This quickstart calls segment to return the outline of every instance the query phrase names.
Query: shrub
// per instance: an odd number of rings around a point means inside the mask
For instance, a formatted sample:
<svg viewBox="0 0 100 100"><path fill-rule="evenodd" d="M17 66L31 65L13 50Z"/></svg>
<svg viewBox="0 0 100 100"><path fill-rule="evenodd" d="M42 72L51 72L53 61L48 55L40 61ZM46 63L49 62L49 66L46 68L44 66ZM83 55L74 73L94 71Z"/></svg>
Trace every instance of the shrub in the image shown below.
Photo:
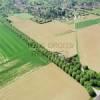
<svg viewBox="0 0 100 100"><path fill-rule="evenodd" d="M77 75L80 75L82 73L80 72L82 71L78 70L76 71Z"/></svg>
<svg viewBox="0 0 100 100"><path fill-rule="evenodd" d="M84 71L85 70L88 70L89 69L88 66L83 66Z"/></svg>
<svg viewBox="0 0 100 100"><path fill-rule="evenodd" d="M92 80L94 79L90 80L90 82L92 85L93 86L97 86L98 82L97 84L97 80Z"/></svg>
<svg viewBox="0 0 100 100"><path fill-rule="evenodd" d="M65 71L65 64L63 64L61 68Z"/></svg>
<svg viewBox="0 0 100 100"><path fill-rule="evenodd" d="M86 79L82 78L80 80L81 85L84 85L85 80Z"/></svg>
<svg viewBox="0 0 100 100"><path fill-rule="evenodd" d="M100 79L100 73L99 73L97 74L96 75L96 79Z"/></svg>
<svg viewBox="0 0 100 100"><path fill-rule="evenodd" d="M87 81L91 80L90 79L90 77L89 76L85 74L84 76L84 80Z"/></svg>
<svg viewBox="0 0 100 100"><path fill-rule="evenodd" d="M68 72L70 76L71 75L72 75L73 70L71 69L70 68Z"/></svg>
<svg viewBox="0 0 100 100"><path fill-rule="evenodd" d="M73 69L75 67L71 65L70 64L70 69Z"/></svg>
<svg viewBox="0 0 100 100"><path fill-rule="evenodd" d="M86 72L89 77L95 79L97 74L95 74L97 73L91 70L89 70Z"/></svg>
<svg viewBox="0 0 100 100"><path fill-rule="evenodd" d="M76 73L74 71L72 74L73 79L74 78L76 77Z"/></svg>
<svg viewBox="0 0 100 100"><path fill-rule="evenodd" d="M77 75L75 79L78 81L80 81L80 75Z"/></svg>
<svg viewBox="0 0 100 100"><path fill-rule="evenodd" d="M59 59L55 59L57 60L55 61L58 66L59 64Z"/></svg>
<svg viewBox="0 0 100 100"><path fill-rule="evenodd" d="M84 84L84 86L92 86L92 83L89 81L85 81Z"/></svg>
<svg viewBox="0 0 100 100"><path fill-rule="evenodd" d="M100 87L100 80L98 80L97 83L97 87Z"/></svg>
<svg viewBox="0 0 100 100"><path fill-rule="evenodd" d="M80 75L81 78L84 77L84 72L81 72Z"/></svg>
<svg viewBox="0 0 100 100"><path fill-rule="evenodd" d="M96 94L92 88L92 87L87 85L86 87L85 85L85 87L90 95L91 97L95 97L96 95Z"/></svg>
<svg viewBox="0 0 100 100"><path fill-rule="evenodd" d="M67 63L65 66L69 68L70 68L70 63Z"/></svg>
<svg viewBox="0 0 100 100"><path fill-rule="evenodd" d="M65 67L65 72L68 73L69 69L68 67Z"/></svg>
<svg viewBox="0 0 100 100"><path fill-rule="evenodd" d="M59 58L58 60L58 65L61 69L62 63L62 62Z"/></svg>
<svg viewBox="0 0 100 100"><path fill-rule="evenodd" d="M76 67L77 69L81 69L81 65L79 64L77 64Z"/></svg>
<svg viewBox="0 0 100 100"><path fill-rule="evenodd" d="M73 71L76 72L77 70L76 66L74 69L73 67Z"/></svg>

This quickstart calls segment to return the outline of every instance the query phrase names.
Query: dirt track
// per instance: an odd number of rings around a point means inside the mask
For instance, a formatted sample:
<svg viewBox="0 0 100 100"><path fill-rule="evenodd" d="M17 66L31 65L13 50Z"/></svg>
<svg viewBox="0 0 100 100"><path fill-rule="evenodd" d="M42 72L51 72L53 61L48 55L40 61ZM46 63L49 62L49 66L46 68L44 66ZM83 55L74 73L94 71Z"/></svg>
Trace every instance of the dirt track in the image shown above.
<svg viewBox="0 0 100 100"><path fill-rule="evenodd" d="M15 82L0 90L0 100L89 100L90 97L89 96L87 92L79 83L74 80L68 75L65 73L55 65L54 64L50 64L46 66L45 67L38 70L34 72L27 73L27 74L23 76Z"/></svg>

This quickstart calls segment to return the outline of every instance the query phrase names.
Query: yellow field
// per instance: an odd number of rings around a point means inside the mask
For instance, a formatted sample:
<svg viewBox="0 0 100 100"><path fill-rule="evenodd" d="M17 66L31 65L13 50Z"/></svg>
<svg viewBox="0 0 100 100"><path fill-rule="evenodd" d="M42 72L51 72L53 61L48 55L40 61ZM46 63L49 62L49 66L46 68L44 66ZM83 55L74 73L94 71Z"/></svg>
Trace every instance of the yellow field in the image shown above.
<svg viewBox="0 0 100 100"><path fill-rule="evenodd" d="M13 25L17 27L20 30L26 34L30 37L32 38L47 48L48 50L56 52L59 52L63 54L67 57L68 57L72 56L76 54L76 45L75 34L73 25L69 25L64 23L58 22L60 21L55 21L44 24L39 24L34 22L30 20L23 20L18 17L17 17L13 16L15 17L11 17L9 18L13 21Z"/></svg>
<svg viewBox="0 0 100 100"><path fill-rule="evenodd" d="M50 64L46 66L45 67L33 72L28 73L20 78L21 79L17 79L16 82L15 82L4 88L0 90L0 100L89 100L89 95L85 89L77 82L68 75L65 73L55 65L54 64Z"/></svg>
<svg viewBox="0 0 100 100"><path fill-rule="evenodd" d="M81 61L83 64L88 65L89 65L90 68L98 72L100 72L100 25L98 25L100 24L96 25L83 29L79 30L78 33L78 40L79 50Z"/></svg>

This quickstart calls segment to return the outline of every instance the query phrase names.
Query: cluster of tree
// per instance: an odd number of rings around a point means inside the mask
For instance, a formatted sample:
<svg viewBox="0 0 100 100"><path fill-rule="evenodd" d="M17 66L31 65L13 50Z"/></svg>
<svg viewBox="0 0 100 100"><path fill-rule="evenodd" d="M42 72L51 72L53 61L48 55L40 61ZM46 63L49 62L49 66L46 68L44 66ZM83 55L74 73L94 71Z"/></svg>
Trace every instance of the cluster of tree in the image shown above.
<svg viewBox="0 0 100 100"><path fill-rule="evenodd" d="M98 6L99 8L100 4L99 0L98 0L94 2L93 1L93 0L86 1L84 0L81 2L78 1L80 0L1 0L0 3L0 14L4 15L2 16L7 16L9 14L16 13L27 12L31 14L36 17L36 18L35 22L36 21L40 23L48 22L48 20L50 21L56 18L62 19L66 18L69 19L73 19L75 15L76 12L77 14L78 15L85 15L86 13L83 9L89 9L87 8L92 9L94 7L94 8ZM95 6L93 6L94 4ZM81 9L81 12L80 10ZM83 10L83 13L82 11Z"/></svg>
<svg viewBox="0 0 100 100"><path fill-rule="evenodd" d="M78 8L75 8L76 2L77 4L76 0L44 0L42 1L36 1L33 3L31 5L29 9L29 14L30 12L33 16L37 16L38 17L37 21L39 19L40 21L41 18L47 20L47 19L51 20L56 19L67 19L65 18L70 19L74 18L74 9L76 9Z"/></svg>
<svg viewBox="0 0 100 100"><path fill-rule="evenodd" d="M5 17L9 15L10 14L19 13L24 12L28 12L27 7L28 3L27 0L0 0L0 15L4 16Z"/></svg>
<svg viewBox="0 0 100 100"><path fill-rule="evenodd" d="M86 66L84 67L84 71L82 71L83 66L80 64L79 60L78 55L76 55L72 57L67 59L64 57L59 56L59 53L56 53L49 51L46 49L41 45L35 41L29 38L28 37L21 34L19 36L24 40L25 40L29 47L33 48L34 51L34 48L42 54L44 55L50 60L63 70L65 72L75 79L76 80L87 89L87 90L90 95L90 96L95 97L96 95L93 89L92 90L92 86L94 86L99 87L100 85L99 79L97 77L97 73L93 71L89 70L90 69Z"/></svg>
<svg viewBox="0 0 100 100"><path fill-rule="evenodd" d="M52 52L48 53L47 52L47 57L58 66L65 72L75 79L77 81L86 88L88 92L90 95L90 96L95 97L96 95L96 94L93 89L92 86L95 87L100 87L100 76L96 72L89 69L88 66L82 66L79 60L79 59L78 55L76 55L72 57L66 59L65 57L61 58L63 57L59 56L59 54L51 53Z"/></svg>
<svg viewBox="0 0 100 100"><path fill-rule="evenodd" d="M31 19L31 20L40 24L42 24L47 23L52 21L52 19L47 19L36 17L32 18Z"/></svg>
<svg viewBox="0 0 100 100"><path fill-rule="evenodd" d="M96 72L89 69L88 66L82 66L81 62L80 64L79 56L77 55L74 56L69 58L66 58L60 54L56 52L53 52L49 51L44 47L40 44L34 40L33 40L29 37L15 28L16 27L11 26L11 24L8 26L11 27L15 32L16 30L16 35L26 42L29 48L31 48L31 51L32 49L34 53L34 49L36 50L43 55L44 55L51 61L59 67L65 72L75 79L76 80L87 89L87 90L90 95L90 96L95 97L96 95L96 94L93 89L92 86L95 87L100 87L100 74L96 73Z"/></svg>
<svg viewBox="0 0 100 100"><path fill-rule="evenodd" d="M66 19L70 20L71 18L71 20L76 16L84 16L90 13L85 12L86 9L90 10L90 9L92 10L94 8L99 7L100 3L100 2L96 1L95 2L92 0L87 1L83 0L81 3L79 0L44 0L40 1L42 0L38 0L29 4L32 6L30 6L28 11L30 11L28 12L34 16L37 16L37 20L39 20L40 22L41 18L45 20L50 19L50 20L57 19Z"/></svg>

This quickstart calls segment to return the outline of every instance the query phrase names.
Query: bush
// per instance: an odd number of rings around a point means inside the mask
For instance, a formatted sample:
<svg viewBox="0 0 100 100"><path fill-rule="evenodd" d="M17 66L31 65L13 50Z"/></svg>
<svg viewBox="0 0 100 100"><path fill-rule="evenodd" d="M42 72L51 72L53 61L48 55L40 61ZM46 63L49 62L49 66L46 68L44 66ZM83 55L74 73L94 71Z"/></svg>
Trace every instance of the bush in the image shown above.
<svg viewBox="0 0 100 100"><path fill-rule="evenodd" d="M76 77L76 73L74 71L72 74L73 79L74 78Z"/></svg>
<svg viewBox="0 0 100 100"><path fill-rule="evenodd" d="M92 86L92 83L89 81L85 81L84 84L84 86Z"/></svg>
<svg viewBox="0 0 100 100"><path fill-rule="evenodd" d="M75 67L71 65L70 64L70 69L73 69Z"/></svg>
<svg viewBox="0 0 100 100"><path fill-rule="evenodd" d="M92 88L91 86L87 86L84 88L86 88L91 97L95 97L96 95L96 94Z"/></svg>
<svg viewBox="0 0 100 100"><path fill-rule="evenodd" d="M97 86L98 82L97 84L97 80L92 80L94 79L90 80L90 82L92 85L93 86Z"/></svg>
<svg viewBox="0 0 100 100"><path fill-rule="evenodd" d="M65 72L68 73L69 69L68 67L65 67Z"/></svg>
<svg viewBox="0 0 100 100"><path fill-rule="evenodd" d="M89 69L88 66L83 66L84 71L85 70L88 70Z"/></svg>
<svg viewBox="0 0 100 100"><path fill-rule="evenodd" d="M80 81L80 75L77 75L75 79L78 81Z"/></svg>
<svg viewBox="0 0 100 100"><path fill-rule="evenodd" d="M85 80L86 79L82 78L80 80L81 85L84 85Z"/></svg>
<svg viewBox="0 0 100 100"><path fill-rule="evenodd" d="M61 68L65 71L65 65L63 64Z"/></svg>
<svg viewBox="0 0 100 100"><path fill-rule="evenodd" d="M80 75L82 73L80 72L82 71L78 70L76 71L77 75Z"/></svg>
<svg viewBox="0 0 100 100"><path fill-rule="evenodd" d="M84 78L84 73L82 71L80 74L81 79L83 76Z"/></svg>
<svg viewBox="0 0 100 100"><path fill-rule="evenodd" d="M8 19L6 20L10 23L12 23L12 21Z"/></svg>
<svg viewBox="0 0 100 100"><path fill-rule="evenodd" d="M59 59L58 65L61 69L62 64L61 60Z"/></svg>
<svg viewBox="0 0 100 100"><path fill-rule="evenodd" d="M97 83L97 87L100 87L100 80L98 80Z"/></svg>
<svg viewBox="0 0 100 100"><path fill-rule="evenodd" d="M70 68L70 63L67 63L65 66L69 68Z"/></svg>
<svg viewBox="0 0 100 100"><path fill-rule="evenodd" d="M84 76L84 80L87 81L91 80L90 79L90 77L89 76L85 74Z"/></svg>
<svg viewBox="0 0 100 100"><path fill-rule="evenodd" d="M73 68L73 71L76 72L77 71L77 67Z"/></svg>
<svg viewBox="0 0 100 100"><path fill-rule="evenodd" d="M70 76L71 75L72 75L73 70L71 69L70 68L68 72Z"/></svg>
<svg viewBox="0 0 100 100"><path fill-rule="evenodd" d="M77 64L76 67L77 69L81 69L81 64Z"/></svg>
<svg viewBox="0 0 100 100"><path fill-rule="evenodd" d="M58 66L59 64L59 59L57 58L55 62Z"/></svg>
<svg viewBox="0 0 100 100"><path fill-rule="evenodd" d="M89 70L86 72L89 77L95 79L97 74L95 74L97 73L91 70Z"/></svg>

